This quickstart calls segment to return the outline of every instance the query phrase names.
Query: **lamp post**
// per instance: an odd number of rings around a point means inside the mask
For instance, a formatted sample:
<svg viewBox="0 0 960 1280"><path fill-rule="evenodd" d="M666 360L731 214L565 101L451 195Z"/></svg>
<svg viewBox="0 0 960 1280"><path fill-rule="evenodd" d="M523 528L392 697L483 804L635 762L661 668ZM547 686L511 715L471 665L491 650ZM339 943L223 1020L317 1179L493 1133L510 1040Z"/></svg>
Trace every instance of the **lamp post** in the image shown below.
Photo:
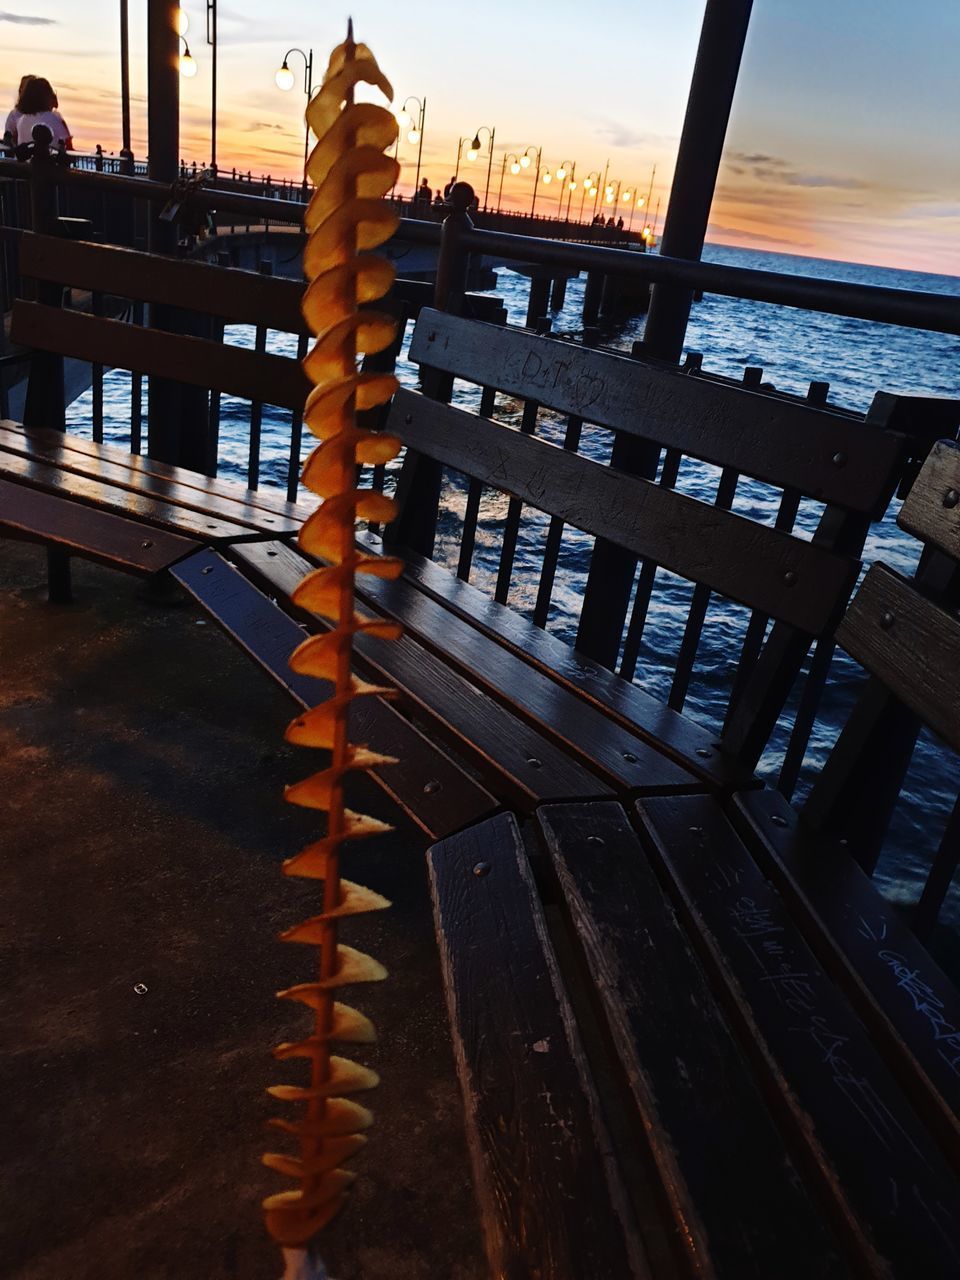
<svg viewBox="0 0 960 1280"><path fill-rule="evenodd" d="M560 166L556 169L556 177L560 184L558 199L558 219L562 219L563 213L562 209L564 190L564 182L567 180L572 180L575 174L575 170L576 162L565 161L561 162Z"/></svg>
<svg viewBox="0 0 960 1280"><path fill-rule="evenodd" d="M180 34L179 38L183 45L183 51L180 55L179 60L179 67L180 75L185 78L193 78L197 73L198 67L190 52L189 46L184 36Z"/></svg>
<svg viewBox="0 0 960 1280"><path fill-rule="evenodd" d="M416 172L412 198L415 199L419 190L419 183L423 144L423 135L426 99L421 99L414 96L408 96L404 101L396 117L400 130L408 129L407 140L413 145L418 144ZM407 110L409 103L415 104L415 114ZM396 159L399 148L399 132L394 155Z"/></svg>
<svg viewBox="0 0 960 1280"><path fill-rule="evenodd" d="M519 158L516 153L506 153L502 159L498 195L497 212L499 213L501 209L504 178L507 162L511 161L510 168L512 174L516 175L520 173L521 169L521 163Z"/></svg>
<svg viewBox="0 0 960 1280"><path fill-rule="evenodd" d="M535 170L530 216L533 216L540 174L542 147L530 145L519 155L519 163L522 169L528 169L533 163Z"/></svg>
<svg viewBox="0 0 960 1280"><path fill-rule="evenodd" d="M478 157L481 150L481 132L486 132L488 136L488 168L483 203L483 208L486 212L490 183L495 134L495 127L480 126L473 138L467 151L467 160L473 163Z"/></svg>
<svg viewBox="0 0 960 1280"><path fill-rule="evenodd" d="M312 95L313 89L313 52L312 48L305 52L297 46L288 50L283 59L281 66L275 73L275 82L280 89L286 92L293 88L295 81L295 77L288 65L288 59L292 54L297 53L303 58L305 67L304 78L304 91L308 101ZM309 152L309 125L305 125L305 136L303 176L303 189L306 193L307 183L307 176L306 171Z"/></svg>
<svg viewBox="0 0 960 1280"><path fill-rule="evenodd" d="M627 227L628 231L632 229L632 223L635 211L646 207L647 201L645 197L637 193L636 184L634 184L633 190L627 194L630 198L630 213Z"/></svg>
<svg viewBox="0 0 960 1280"><path fill-rule="evenodd" d="M217 148L217 0L207 0L206 12L207 20L206 40L211 49L211 147L210 164L212 169L216 172Z"/></svg>
<svg viewBox="0 0 960 1280"><path fill-rule="evenodd" d="M608 205L613 205L615 213L620 193L621 179L614 179L605 183L604 190L604 202Z"/></svg>
<svg viewBox="0 0 960 1280"><path fill-rule="evenodd" d="M596 211L596 202L599 191L597 184L600 177L599 171L592 171L584 180L582 192L579 218L582 223L586 195L588 191L593 191L594 205L594 215Z"/></svg>

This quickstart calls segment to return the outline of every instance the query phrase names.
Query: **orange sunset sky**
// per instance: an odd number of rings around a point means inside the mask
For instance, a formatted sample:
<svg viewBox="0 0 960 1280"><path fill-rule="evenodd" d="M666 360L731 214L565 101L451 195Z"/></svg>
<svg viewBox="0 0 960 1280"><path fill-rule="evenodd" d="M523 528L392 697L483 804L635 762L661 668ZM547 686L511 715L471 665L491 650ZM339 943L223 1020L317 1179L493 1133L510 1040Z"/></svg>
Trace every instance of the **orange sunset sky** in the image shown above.
<svg viewBox="0 0 960 1280"><path fill-rule="evenodd" d="M960 275L960 2L953 0L756 0L708 236L713 242ZM351 6L358 37L372 46L402 102L410 94L426 101L422 174L441 187L454 171L458 138L494 128L493 203L505 154L541 146L545 165L575 162L577 180L594 171L646 195L653 165L662 223L703 12L703 0L675 0L650 8L615 0L592 6L570 0L489 0L482 6L437 5L420 0L360 0ZM218 162L223 167L294 176L302 162L303 63L296 54L289 60L298 82L289 94L275 87L274 73L288 47L313 48L317 83L329 48L343 36L347 9L299 0L219 0ZM53 80L79 149L120 148L118 1L6 0L15 7L0 10L0 66L9 99L25 70ZM205 38L206 0L184 0L197 76L181 82L181 152L188 159L209 159L210 57ZM145 0L130 0L134 151L145 154ZM530 208L532 170L513 178L507 167L503 199L506 207ZM402 191L413 183L416 148L401 141ZM483 193L486 155L461 171ZM538 210L556 208L557 184L539 189ZM572 197L573 213L580 207L581 185Z"/></svg>

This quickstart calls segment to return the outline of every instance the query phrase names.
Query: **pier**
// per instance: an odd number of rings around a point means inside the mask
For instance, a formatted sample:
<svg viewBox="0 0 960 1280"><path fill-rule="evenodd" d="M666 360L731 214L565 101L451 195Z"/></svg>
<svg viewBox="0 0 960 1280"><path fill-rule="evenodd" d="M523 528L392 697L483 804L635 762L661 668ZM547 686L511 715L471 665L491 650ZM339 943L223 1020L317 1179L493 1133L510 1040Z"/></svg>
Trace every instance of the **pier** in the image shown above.
<svg viewBox="0 0 960 1280"><path fill-rule="evenodd" d="M382 959L390 979L365 982L380 1040L360 1048L383 1079L352 1199L321 1243L330 1274L555 1280L780 1280L955 1277L960 1269L960 971L945 910L957 864L958 802L923 828L915 900L890 902L876 880L922 734L959 753L960 400L878 387L866 413L837 406L823 380L796 396L766 388L760 368L720 377L683 346L693 296L702 292L960 337L960 298L709 264L699 258L751 5L709 2L660 254L610 229L476 211L474 189L460 182L429 218L404 217L384 251L401 269L376 307L399 321L396 337L362 358L363 375L414 370L391 396L362 403L354 425L370 450L343 463L359 522L336 552L297 540L316 503L302 484L310 332L302 311L300 193L180 171L172 120L171 5L153 0L151 171L60 164L40 137L29 157L0 160L0 561L6 859L17 1028L8 1059L19 1213L9 1216L7 1256L26 1273L272 1275L278 1263L254 1210L266 1184L257 1098L276 1077L265 1046L289 1038L290 1013L270 995L303 981L303 947L273 945L308 895L316 814L281 803L284 784L302 775L302 750L283 738L331 685L288 660L305 642L321 653L340 624L298 591L315 567L387 555L389 571L356 577L351 735L371 750L350 802L395 830L356 847L349 873L394 902L351 919L351 944ZM490 276L502 264L529 280L524 323L509 323ZM647 315L643 338L623 352L603 341L619 299ZM585 274L582 333L551 332L566 280ZM915 547L915 570L887 565L876 530L894 518ZM823 764L808 769L813 732L828 712L842 727ZM569 589L572 538L586 548L583 598ZM706 690L719 708L715 724L699 712Z"/></svg>

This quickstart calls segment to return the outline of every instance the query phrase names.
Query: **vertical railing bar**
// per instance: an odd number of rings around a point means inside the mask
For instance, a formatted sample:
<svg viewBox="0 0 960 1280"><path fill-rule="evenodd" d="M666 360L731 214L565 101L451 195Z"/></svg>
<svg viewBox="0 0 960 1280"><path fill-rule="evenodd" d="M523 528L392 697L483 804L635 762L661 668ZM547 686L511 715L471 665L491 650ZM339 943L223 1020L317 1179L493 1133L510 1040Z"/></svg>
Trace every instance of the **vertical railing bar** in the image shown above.
<svg viewBox="0 0 960 1280"><path fill-rule="evenodd" d="M687 621L680 647L668 702L670 708L679 711L683 709L711 595L710 587L702 583L697 583L694 589ZM740 474L731 468L722 468L714 504L717 509L729 510L733 503Z"/></svg>
<svg viewBox="0 0 960 1280"><path fill-rule="evenodd" d="M291 416L291 428L287 483L287 501L296 502L298 493L300 473L300 456L302 440L303 415L299 412L293 412ZM297 358L302 361L306 354L308 343L308 335L304 333L298 337Z"/></svg>
<svg viewBox="0 0 960 1280"><path fill-rule="evenodd" d="M130 446L131 454L140 455L142 447L142 415L143 393L143 375L135 370L131 375L131 429ZM144 303L135 301L132 305L131 317L132 323L142 326L144 319Z"/></svg>
<svg viewBox="0 0 960 1280"><path fill-rule="evenodd" d="M927 940L937 921L940 909L953 881L960 859L960 797L958 797L933 860L932 865L911 922L914 933L923 941Z"/></svg>
<svg viewBox="0 0 960 1280"><path fill-rule="evenodd" d="M497 580L494 598L498 603L507 604L515 556L523 505L520 499L511 497L509 501L504 529ZM532 435L535 431L539 403L528 399L524 406L520 429L523 434Z"/></svg>
<svg viewBox="0 0 960 1280"><path fill-rule="evenodd" d="M622 678L632 680L635 673L657 568L656 562L645 558L641 563L636 591L619 669ZM659 483L663 488L674 489L678 476L683 453L674 449L667 449L664 456Z"/></svg>
<svg viewBox="0 0 960 1280"><path fill-rule="evenodd" d="M549 524L540 579L533 617L534 625L544 628L547 622L564 527L564 522L560 517L552 516ZM579 446L584 419L571 416L568 420L563 445L564 450L576 452Z"/></svg>
<svg viewBox="0 0 960 1280"><path fill-rule="evenodd" d="M92 380L92 440L97 443L103 443L103 387L104 367L102 363L96 362L91 366ZM93 291L91 295L91 306L92 314L99 317L104 315L104 295L98 291Z"/></svg>
<svg viewBox="0 0 960 1280"><path fill-rule="evenodd" d="M816 643L777 783L777 789L789 800L792 796L798 780L804 756L819 706L835 647L831 638L821 637Z"/></svg>
<svg viewBox="0 0 960 1280"><path fill-rule="evenodd" d="M259 488L262 415L262 402L256 401L251 403L247 483L249 489L255 490ZM266 353L267 327L259 324L256 326L255 351L259 356ZM258 265L259 272L264 275L273 275L272 262L260 261Z"/></svg>
<svg viewBox="0 0 960 1280"><path fill-rule="evenodd" d="M476 533L483 488L482 482L469 476L467 499L464 515L457 571L458 578L468 583L472 565L472 561L475 549ZM489 386L482 389L479 413L481 417L488 418L492 416L495 404L496 388Z"/></svg>

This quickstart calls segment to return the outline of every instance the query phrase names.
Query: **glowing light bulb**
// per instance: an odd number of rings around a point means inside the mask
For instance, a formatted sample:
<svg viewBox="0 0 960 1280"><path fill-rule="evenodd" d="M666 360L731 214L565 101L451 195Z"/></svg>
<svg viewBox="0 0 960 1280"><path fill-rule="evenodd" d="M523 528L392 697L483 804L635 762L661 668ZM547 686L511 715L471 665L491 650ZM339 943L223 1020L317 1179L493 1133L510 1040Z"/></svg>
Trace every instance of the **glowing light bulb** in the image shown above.
<svg viewBox="0 0 960 1280"><path fill-rule="evenodd" d="M584 186L586 190L591 190L594 184L592 179L588 177L588 178L584 180Z"/></svg>
<svg viewBox="0 0 960 1280"><path fill-rule="evenodd" d="M524 169L528 168L531 162L529 155L524 154L520 159L519 163Z"/></svg>
<svg viewBox="0 0 960 1280"><path fill-rule="evenodd" d="M544 184L549 184L552 180L552 174L549 172L544 172L542 181L543 180Z"/></svg>
<svg viewBox="0 0 960 1280"><path fill-rule="evenodd" d="M627 203L631 198L632 193L629 191L625 191L622 196L622 200Z"/></svg>
<svg viewBox="0 0 960 1280"><path fill-rule="evenodd" d="M197 75L198 68L197 64L189 52L189 47L185 47L185 52L181 55L179 65L180 75L185 78L192 78Z"/></svg>
<svg viewBox="0 0 960 1280"><path fill-rule="evenodd" d="M568 186L569 190L576 190L578 185L576 181L571 180Z"/></svg>
<svg viewBox="0 0 960 1280"><path fill-rule="evenodd" d="M476 160L479 154L477 150L472 147L467 151L467 159L472 162Z"/></svg>
<svg viewBox="0 0 960 1280"><path fill-rule="evenodd" d="M405 129L412 124L412 119L407 111L404 109L396 116L397 122L401 129Z"/></svg>
<svg viewBox="0 0 960 1280"><path fill-rule="evenodd" d="M412 128L408 134L408 140L412 145L418 142L420 138L420 131L416 128Z"/></svg>
<svg viewBox="0 0 960 1280"><path fill-rule="evenodd" d="M521 165L519 162L513 162L510 167L511 173L515 175L520 173Z"/></svg>
<svg viewBox="0 0 960 1280"><path fill-rule="evenodd" d="M613 203L613 196L610 192L606 196L606 203L611 204Z"/></svg>
<svg viewBox="0 0 960 1280"><path fill-rule="evenodd" d="M284 91L288 91L293 88L295 81L294 73L290 69L285 61L275 74L275 80L277 87Z"/></svg>
<svg viewBox="0 0 960 1280"><path fill-rule="evenodd" d="M185 36L189 28L189 18L187 14L183 9L179 9L177 17L177 31L179 36Z"/></svg>
<svg viewBox="0 0 960 1280"><path fill-rule="evenodd" d="M641 196L637 199L636 205L637 209L643 207L645 203L645 197Z"/></svg>
<svg viewBox="0 0 960 1280"><path fill-rule="evenodd" d="M562 181L566 176L566 169L561 166L556 172L556 177Z"/></svg>

